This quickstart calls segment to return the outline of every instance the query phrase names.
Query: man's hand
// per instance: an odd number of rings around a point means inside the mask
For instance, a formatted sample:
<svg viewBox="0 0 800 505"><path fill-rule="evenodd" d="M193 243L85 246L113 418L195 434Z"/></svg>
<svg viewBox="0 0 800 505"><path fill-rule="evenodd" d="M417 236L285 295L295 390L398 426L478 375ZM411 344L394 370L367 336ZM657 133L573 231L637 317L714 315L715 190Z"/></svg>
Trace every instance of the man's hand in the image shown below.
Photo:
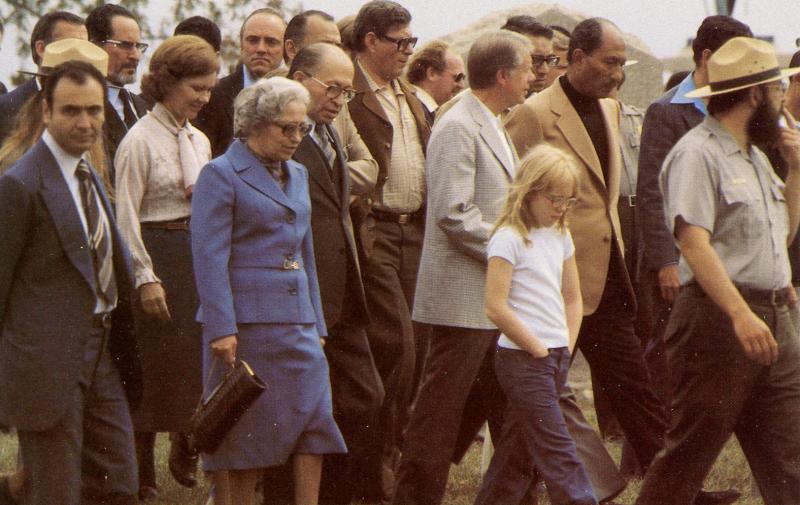
<svg viewBox="0 0 800 505"><path fill-rule="evenodd" d="M800 169L800 131L797 130L795 119L788 110L784 108L782 113L786 123L785 127L781 128L781 133L778 141L778 145L780 153L783 158L787 163L790 169Z"/></svg>
<svg viewBox="0 0 800 505"><path fill-rule="evenodd" d="M139 294L144 312L149 315L164 321L170 320L170 314L168 309L164 290L159 282L142 284L139 288Z"/></svg>
<svg viewBox="0 0 800 505"><path fill-rule="evenodd" d="M233 365L235 363L237 344L238 342L236 334L222 337L211 342L212 353L223 360L227 364Z"/></svg>
<svg viewBox="0 0 800 505"><path fill-rule="evenodd" d="M658 277L661 295L664 300L671 305L677 296L680 288L680 281L678 271L678 266L674 264L670 264L661 268L658 273Z"/></svg>
<svg viewBox="0 0 800 505"><path fill-rule="evenodd" d="M757 316L752 311L748 310L732 320L735 333L747 357L752 360L760 364L765 366L773 364L777 360L778 354L778 349L777 344L768 326Z"/></svg>

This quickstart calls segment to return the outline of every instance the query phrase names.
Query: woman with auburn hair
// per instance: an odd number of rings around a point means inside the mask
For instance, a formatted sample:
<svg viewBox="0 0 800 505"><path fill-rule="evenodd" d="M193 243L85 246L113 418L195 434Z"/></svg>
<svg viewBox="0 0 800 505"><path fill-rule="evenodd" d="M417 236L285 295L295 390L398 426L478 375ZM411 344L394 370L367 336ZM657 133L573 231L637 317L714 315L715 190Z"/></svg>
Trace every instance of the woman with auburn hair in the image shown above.
<svg viewBox="0 0 800 505"><path fill-rule="evenodd" d="M202 166L210 160L211 152L208 138L190 123L208 101L217 76L220 62L215 51L206 41L192 35L180 35L169 38L156 49L142 82L142 90L157 101L154 108L131 128L118 147L115 159L118 225L122 234L130 246L134 265L135 281L141 302L137 314L137 334L141 351L144 396L141 406L132 413L135 428L140 481L140 500L157 497L153 450L156 432L171 432L169 468L174 478L182 485L192 488L196 483L197 455L189 448L186 438L191 415L201 394L201 328L195 320L198 304L193 275L189 225L192 191Z"/></svg>

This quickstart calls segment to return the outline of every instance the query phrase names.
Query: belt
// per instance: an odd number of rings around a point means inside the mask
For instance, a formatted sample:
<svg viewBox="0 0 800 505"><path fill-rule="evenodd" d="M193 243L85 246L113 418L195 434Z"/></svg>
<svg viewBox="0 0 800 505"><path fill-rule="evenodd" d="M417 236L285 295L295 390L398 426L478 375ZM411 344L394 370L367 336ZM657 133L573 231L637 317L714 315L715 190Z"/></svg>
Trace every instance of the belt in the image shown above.
<svg viewBox="0 0 800 505"><path fill-rule="evenodd" d="M423 219L425 214L424 207L416 211L409 213L396 213L373 208L372 210L372 214L376 220L396 223L401 224L406 224L410 222Z"/></svg>
<svg viewBox="0 0 800 505"><path fill-rule="evenodd" d="M787 305L790 298L789 290L794 288L789 287L773 290L752 288L745 286L741 286L737 284L736 286L743 298L748 302L757 305L780 306Z"/></svg>
<svg viewBox="0 0 800 505"><path fill-rule="evenodd" d="M92 321L91 323L93 328L99 328L110 329L111 325L111 312L105 312L104 313L94 314L92 317Z"/></svg>
<svg viewBox="0 0 800 505"><path fill-rule="evenodd" d="M141 227L146 228L160 229L171 230L179 230L188 231L190 218L187 217L170 221L164 221L144 222L140 223Z"/></svg>

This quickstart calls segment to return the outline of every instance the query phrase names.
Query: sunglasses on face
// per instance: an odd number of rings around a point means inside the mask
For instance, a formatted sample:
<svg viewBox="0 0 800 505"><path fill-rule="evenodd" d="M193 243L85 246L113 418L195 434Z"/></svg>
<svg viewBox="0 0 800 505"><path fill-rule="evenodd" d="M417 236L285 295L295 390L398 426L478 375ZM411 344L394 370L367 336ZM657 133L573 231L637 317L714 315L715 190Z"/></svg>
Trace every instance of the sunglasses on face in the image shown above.
<svg viewBox="0 0 800 505"><path fill-rule="evenodd" d="M312 129L311 124L304 122L297 123L291 122L287 122L275 121L271 123L277 126L282 129L281 130L284 136L288 138L292 138L299 132L301 137L306 136Z"/></svg>
<svg viewBox="0 0 800 505"><path fill-rule="evenodd" d="M396 38L385 35L379 35L378 37L389 42L395 43L399 52L405 51L409 48L413 49L416 45L419 39L416 37Z"/></svg>
<svg viewBox="0 0 800 505"><path fill-rule="evenodd" d="M116 40L112 39L107 39L102 42L114 45L119 48L125 51L130 52L134 50L138 50L141 54L145 53L149 46L148 44L139 42L123 41Z"/></svg>
<svg viewBox="0 0 800 505"><path fill-rule="evenodd" d="M559 56L553 54L545 56L537 55L532 55L532 63L534 67L538 67L545 63L549 66L554 66L558 64L560 60Z"/></svg>
<svg viewBox="0 0 800 505"><path fill-rule="evenodd" d="M337 85L329 85L309 74L305 74L311 79L325 88L325 93L328 98L334 99L343 94L345 102L350 102L355 96L357 92L355 89L342 87Z"/></svg>

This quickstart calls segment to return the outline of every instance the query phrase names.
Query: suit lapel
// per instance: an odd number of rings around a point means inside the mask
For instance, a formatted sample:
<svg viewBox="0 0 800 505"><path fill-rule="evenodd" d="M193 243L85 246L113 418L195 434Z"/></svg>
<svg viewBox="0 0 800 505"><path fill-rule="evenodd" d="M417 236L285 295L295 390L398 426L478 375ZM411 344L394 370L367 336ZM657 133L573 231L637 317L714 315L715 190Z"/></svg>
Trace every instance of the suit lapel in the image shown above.
<svg viewBox="0 0 800 505"><path fill-rule="evenodd" d="M347 156L342 147L342 143L335 129L326 124L326 128L332 140L332 144L337 154L334 170L338 170L340 175L339 179L340 183L339 193L340 203L340 208L345 209L349 209L349 177L347 161Z"/></svg>
<svg viewBox="0 0 800 505"><path fill-rule="evenodd" d="M338 206L339 202L331 176L325 172L329 170L327 163L321 151L309 134L303 138L293 157L296 161L304 165L308 170L311 177Z"/></svg>
<svg viewBox="0 0 800 505"><path fill-rule="evenodd" d="M361 69L360 65L356 64L355 66L354 87L357 91L357 95L360 99L365 108L369 110L374 114L381 118L388 123L390 122L378 100L374 92L370 87Z"/></svg>
<svg viewBox="0 0 800 505"><path fill-rule="evenodd" d="M243 143L236 141L225 155L232 158L232 164L236 172L242 180L255 189L284 206L292 208L287 195L276 180L269 174L267 170L249 151ZM289 184L287 184L287 191L288 193Z"/></svg>
<svg viewBox="0 0 800 505"><path fill-rule="evenodd" d="M476 97L471 92L467 92L462 99L474 121L479 125L480 136L490 149L509 177L513 179L514 173L514 160L509 160L501 139L496 127L489 121L484 110Z"/></svg>
<svg viewBox="0 0 800 505"><path fill-rule="evenodd" d="M81 274L94 293L96 289L92 261L86 234L74 200L56 160L43 141L40 141L36 148L41 150L41 159L40 171L42 183L40 193L55 225L63 250L70 261Z"/></svg>
<svg viewBox="0 0 800 505"><path fill-rule="evenodd" d="M582 121L563 90L558 79L552 87L551 98L551 110L557 116L556 125L572 149L591 170L603 186L607 186L600 162L590 137Z"/></svg>

